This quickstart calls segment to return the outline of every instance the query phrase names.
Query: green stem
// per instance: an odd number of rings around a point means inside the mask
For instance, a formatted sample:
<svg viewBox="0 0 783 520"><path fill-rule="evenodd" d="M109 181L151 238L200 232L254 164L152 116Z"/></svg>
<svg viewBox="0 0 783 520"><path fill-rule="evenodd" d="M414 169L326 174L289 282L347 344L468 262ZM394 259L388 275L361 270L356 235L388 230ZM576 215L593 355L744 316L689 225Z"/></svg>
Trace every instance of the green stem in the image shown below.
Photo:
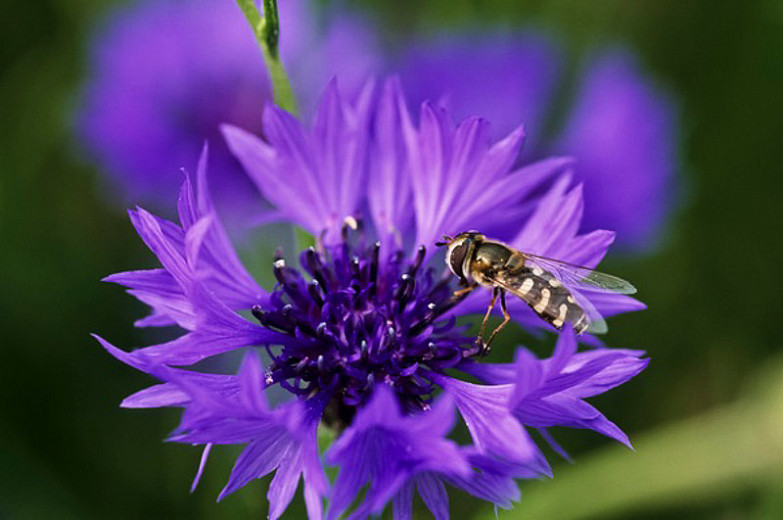
<svg viewBox="0 0 783 520"><path fill-rule="evenodd" d="M237 3L251 27L261 50L270 75L273 91L273 98L276 105L294 115L297 115L297 107L291 84L286 74L282 63L279 58L279 20L276 0L263 0L264 10L264 17L260 13L253 0L236 0Z"/></svg>

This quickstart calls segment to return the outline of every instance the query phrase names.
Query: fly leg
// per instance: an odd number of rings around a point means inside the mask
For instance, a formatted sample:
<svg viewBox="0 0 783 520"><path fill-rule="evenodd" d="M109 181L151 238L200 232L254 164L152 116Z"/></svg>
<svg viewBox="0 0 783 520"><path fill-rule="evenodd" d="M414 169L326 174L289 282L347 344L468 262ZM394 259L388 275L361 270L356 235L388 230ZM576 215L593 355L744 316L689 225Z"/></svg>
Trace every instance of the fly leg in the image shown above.
<svg viewBox="0 0 783 520"><path fill-rule="evenodd" d="M476 339L476 345L478 346L480 355L485 355L489 350L489 344L484 342L483 338L486 328L487 322L493 309L499 293L503 294L502 291L499 287L494 287L489 305L482 322L479 333Z"/></svg>
<svg viewBox="0 0 783 520"><path fill-rule="evenodd" d="M472 284L462 289L457 290L454 292L452 297L457 299L461 299L478 287L478 285L474 284Z"/></svg>
<svg viewBox="0 0 783 520"><path fill-rule="evenodd" d="M491 303L484 320L484 324L482 324L481 334L480 337L483 337L484 326L494 303L496 295L495 291L499 292L500 296L501 311L502 311L504 319L495 329L491 334L487 342L485 343L481 341L482 350L481 351L481 355L486 355L489 353L491 344L496 335L507 325L510 320L510 315L507 309L505 297L505 291L496 287L493 292L493 297Z"/></svg>
<svg viewBox="0 0 783 520"><path fill-rule="evenodd" d="M486 327L486 325L499 293L501 292L501 288L495 287L494 286L491 299L487 310L482 323L478 336L479 339L483 337Z"/></svg>

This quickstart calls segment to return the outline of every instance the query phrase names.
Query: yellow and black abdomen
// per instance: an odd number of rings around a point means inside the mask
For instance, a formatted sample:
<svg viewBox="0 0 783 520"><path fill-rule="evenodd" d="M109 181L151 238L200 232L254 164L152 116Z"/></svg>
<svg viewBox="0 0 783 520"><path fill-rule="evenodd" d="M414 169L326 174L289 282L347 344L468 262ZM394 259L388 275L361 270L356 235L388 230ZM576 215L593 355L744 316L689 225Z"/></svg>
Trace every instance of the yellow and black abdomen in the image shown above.
<svg viewBox="0 0 783 520"><path fill-rule="evenodd" d="M487 273L498 285L522 299L543 319L559 330L563 328L565 323L571 323L577 334L584 332L589 325L589 320L581 306L577 303L568 288L564 285L552 274L536 266L526 266L524 256L514 252L509 258L504 267L491 274Z"/></svg>

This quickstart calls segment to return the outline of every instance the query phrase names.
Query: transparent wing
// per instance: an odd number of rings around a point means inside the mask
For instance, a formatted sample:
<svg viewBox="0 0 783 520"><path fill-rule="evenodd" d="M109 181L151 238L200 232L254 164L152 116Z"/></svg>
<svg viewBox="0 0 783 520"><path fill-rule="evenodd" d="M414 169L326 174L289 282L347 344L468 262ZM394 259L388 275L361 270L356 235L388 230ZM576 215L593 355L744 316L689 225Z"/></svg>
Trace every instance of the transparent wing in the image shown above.
<svg viewBox="0 0 783 520"><path fill-rule="evenodd" d="M618 277L593 270L589 268L572 264L551 258L520 252L526 258L526 265L533 267L537 266L550 273L566 285L582 289L623 294L633 294L637 292L636 288L629 282Z"/></svg>
<svg viewBox="0 0 783 520"><path fill-rule="evenodd" d="M591 334L604 334L608 332L608 327L606 322L602 315L597 310L590 300L585 296L576 291L572 291L572 295L575 299L577 303L585 313L587 317L588 325L585 331Z"/></svg>

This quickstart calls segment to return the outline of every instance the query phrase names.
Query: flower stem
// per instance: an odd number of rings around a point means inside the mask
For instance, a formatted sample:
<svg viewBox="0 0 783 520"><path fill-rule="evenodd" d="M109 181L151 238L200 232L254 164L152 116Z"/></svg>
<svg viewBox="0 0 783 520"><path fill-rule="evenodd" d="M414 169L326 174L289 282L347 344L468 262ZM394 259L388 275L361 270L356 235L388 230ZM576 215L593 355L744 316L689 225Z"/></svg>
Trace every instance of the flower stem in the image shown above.
<svg viewBox="0 0 783 520"><path fill-rule="evenodd" d="M260 13L253 0L236 0L237 3L251 27L261 50L271 78L274 100L276 105L294 115L297 115L297 106L291 85L279 56L279 20L276 0L263 0L263 7L264 17Z"/></svg>

